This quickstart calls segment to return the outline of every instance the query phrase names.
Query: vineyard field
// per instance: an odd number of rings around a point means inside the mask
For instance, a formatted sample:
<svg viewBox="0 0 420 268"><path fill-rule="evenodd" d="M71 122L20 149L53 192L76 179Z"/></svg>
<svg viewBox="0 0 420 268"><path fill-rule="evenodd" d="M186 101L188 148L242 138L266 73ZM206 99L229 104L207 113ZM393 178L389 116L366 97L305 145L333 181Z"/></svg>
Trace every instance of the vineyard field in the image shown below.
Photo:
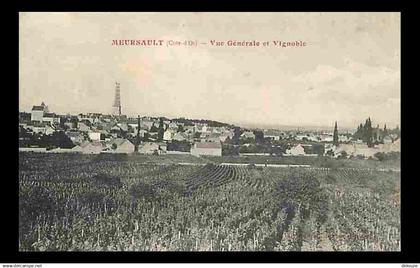
<svg viewBox="0 0 420 268"><path fill-rule="evenodd" d="M119 157L67 154L48 154L20 152L19 160L19 251L400 251L400 172L378 171L372 169L340 168L321 169L258 167L250 165L222 165L199 159L195 161L196 165L181 165L175 159L164 158L165 165L158 164L159 159L123 156Z"/></svg>

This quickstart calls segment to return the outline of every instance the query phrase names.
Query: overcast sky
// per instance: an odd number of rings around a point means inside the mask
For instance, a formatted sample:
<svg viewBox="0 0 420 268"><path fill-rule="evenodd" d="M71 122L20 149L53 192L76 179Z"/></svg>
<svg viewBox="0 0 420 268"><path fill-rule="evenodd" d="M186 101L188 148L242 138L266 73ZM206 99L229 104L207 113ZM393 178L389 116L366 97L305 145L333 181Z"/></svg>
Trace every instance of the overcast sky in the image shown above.
<svg viewBox="0 0 420 268"><path fill-rule="evenodd" d="M400 122L400 13L20 13L20 71L19 100L20 110L28 110L44 101L52 112L63 113L97 112L111 113L116 80L121 83L122 110L124 114L213 119L226 122L236 123L311 126L332 126L336 120L340 126L354 127L370 116L374 124L386 124L392 128ZM195 47L171 47L111 46L112 39L156 39L197 40L201 42L212 40L279 40L288 41L301 40L307 42L307 46L298 48L254 47L212 47L206 44Z"/></svg>

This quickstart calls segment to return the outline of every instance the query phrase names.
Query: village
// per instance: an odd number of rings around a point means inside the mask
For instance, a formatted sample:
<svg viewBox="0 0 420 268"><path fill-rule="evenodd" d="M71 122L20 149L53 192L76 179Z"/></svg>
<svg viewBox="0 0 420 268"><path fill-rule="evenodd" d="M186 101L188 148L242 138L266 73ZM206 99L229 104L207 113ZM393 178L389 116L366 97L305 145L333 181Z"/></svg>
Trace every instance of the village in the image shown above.
<svg viewBox="0 0 420 268"><path fill-rule="evenodd" d="M196 156L207 155L211 156L234 155L267 155L283 157L292 156L328 156L338 158L373 158L378 153L400 152L400 133L398 128L391 130L372 128L372 146L356 137L355 133L339 133L337 129L332 128L330 132L322 131L313 131L291 130L285 131L273 129L247 129L229 124L207 120L192 120L183 118L171 119L164 117L128 117L118 113L109 115L97 113L92 113L73 115L60 115L50 112L46 103L33 106L30 113L20 112L19 117L19 150L50 153L71 153L92 154L111 153L130 154L134 153L154 155L171 154L190 154ZM333 138L335 130L338 137Z"/></svg>

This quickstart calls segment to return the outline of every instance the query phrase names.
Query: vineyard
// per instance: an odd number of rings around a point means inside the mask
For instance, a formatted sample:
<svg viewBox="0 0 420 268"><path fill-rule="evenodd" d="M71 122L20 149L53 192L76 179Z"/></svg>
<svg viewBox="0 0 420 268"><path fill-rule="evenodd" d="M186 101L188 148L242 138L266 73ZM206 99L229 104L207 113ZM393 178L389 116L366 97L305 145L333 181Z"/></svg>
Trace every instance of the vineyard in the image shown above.
<svg viewBox="0 0 420 268"><path fill-rule="evenodd" d="M327 169L286 168L244 166L232 166L208 163L198 163L194 165L183 165L169 162L163 165L124 156L19 153L19 251L400 251L400 173L358 169L335 168Z"/></svg>

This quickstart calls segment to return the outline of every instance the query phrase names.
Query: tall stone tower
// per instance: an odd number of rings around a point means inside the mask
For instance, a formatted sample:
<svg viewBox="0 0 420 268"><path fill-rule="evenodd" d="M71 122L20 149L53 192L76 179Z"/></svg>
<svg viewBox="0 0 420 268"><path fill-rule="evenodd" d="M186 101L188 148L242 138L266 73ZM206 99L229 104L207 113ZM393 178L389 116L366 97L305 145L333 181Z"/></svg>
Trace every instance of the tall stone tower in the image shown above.
<svg viewBox="0 0 420 268"><path fill-rule="evenodd" d="M120 83L116 82L115 87L115 96L114 103L113 108L114 106L114 113L120 116L121 114L121 107L120 90Z"/></svg>

